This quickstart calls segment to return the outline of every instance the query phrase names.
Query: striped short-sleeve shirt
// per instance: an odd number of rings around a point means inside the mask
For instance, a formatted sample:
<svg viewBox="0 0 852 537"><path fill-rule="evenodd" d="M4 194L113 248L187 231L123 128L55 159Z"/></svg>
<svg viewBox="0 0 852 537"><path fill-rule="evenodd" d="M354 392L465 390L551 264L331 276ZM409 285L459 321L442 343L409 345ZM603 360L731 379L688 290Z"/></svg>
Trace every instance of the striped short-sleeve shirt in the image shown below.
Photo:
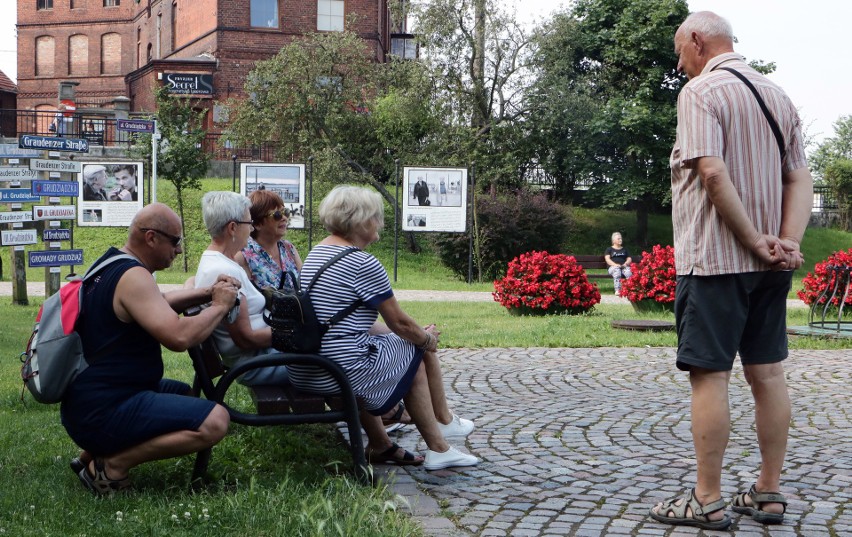
<svg viewBox="0 0 852 537"><path fill-rule="evenodd" d="M318 320L325 322L354 301L361 300L364 304L338 323L332 326L323 338L320 354L336 362L345 372L357 397L362 398L365 408L371 410L384 407L405 375L416 353L414 345L394 334L370 335L369 331L378 317L377 306L394 295L384 266L373 256L361 250L339 259L322 274L309 292ZM293 365L288 367L291 382L300 389L322 393L334 393L337 387L330 378L311 367ZM320 267L345 247L330 245L318 245L312 249L304 262L301 273L301 289L305 289Z"/></svg>
<svg viewBox="0 0 852 537"><path fill-rule="evenodd" d="M718 214L703 187L695 166L696 160L701 157L718 157L724 160L729 174L750 219L760 233L777 235L780 231L782 208L782 174L807 166L800 122L797 111L783 90L746 64L741 56L735 53L724 53L710 60L701 73L686 84L679 94L677 108L678 120L676 141L671 156L674 245L677 275L714 275L764 271L770 269L740 243ZM778 145L767 120L749 88L733 74L716 68L721 66L736 69L752 82L779 126L783 136L786 155L782 163Z"/></svg>

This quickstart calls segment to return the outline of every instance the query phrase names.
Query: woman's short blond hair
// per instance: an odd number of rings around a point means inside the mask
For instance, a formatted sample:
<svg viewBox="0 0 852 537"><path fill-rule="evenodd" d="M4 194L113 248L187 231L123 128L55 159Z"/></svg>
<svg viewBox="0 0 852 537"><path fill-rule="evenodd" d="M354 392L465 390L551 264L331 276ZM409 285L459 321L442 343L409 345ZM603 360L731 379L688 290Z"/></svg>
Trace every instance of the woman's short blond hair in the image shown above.
<svg viewBox="0 0 852 537"><path fill-rule="evenodd" d="M384 207L381 195L368 188L349 185L338 185L323 200L319 207L319 220L328 232L349 239L355 234L366 229L371 222L375 222L380 230L384 225Z"/></svg>

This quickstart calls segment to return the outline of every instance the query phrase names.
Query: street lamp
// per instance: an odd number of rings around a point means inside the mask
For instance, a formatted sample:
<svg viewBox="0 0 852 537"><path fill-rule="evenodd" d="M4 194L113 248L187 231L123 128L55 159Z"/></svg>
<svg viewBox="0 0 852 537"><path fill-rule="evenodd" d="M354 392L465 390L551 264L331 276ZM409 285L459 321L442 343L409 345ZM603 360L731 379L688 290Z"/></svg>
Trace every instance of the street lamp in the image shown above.
<svg viewBox="0 0 852 537"><path fill-rule="evenodd" d="M236 174L237 160L238 158L236 154L232 154L233 168L233 170L232 191L236 192Z"/></svg>

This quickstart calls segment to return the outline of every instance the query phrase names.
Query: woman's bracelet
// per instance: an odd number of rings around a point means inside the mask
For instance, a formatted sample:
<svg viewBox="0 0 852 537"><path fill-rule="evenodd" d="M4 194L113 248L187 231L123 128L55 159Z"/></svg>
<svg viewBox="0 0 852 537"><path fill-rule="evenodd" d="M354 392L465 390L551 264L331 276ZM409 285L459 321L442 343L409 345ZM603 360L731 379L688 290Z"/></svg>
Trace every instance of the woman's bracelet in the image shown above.
<svg viewBox="0 0 852 537"><path fill-rule="evenodd" d="M423 344L419 345L418 349L425 351L431 350L430 349L432 342L433 336L429 333L427 331L426 335L426 339Z"/></svg>

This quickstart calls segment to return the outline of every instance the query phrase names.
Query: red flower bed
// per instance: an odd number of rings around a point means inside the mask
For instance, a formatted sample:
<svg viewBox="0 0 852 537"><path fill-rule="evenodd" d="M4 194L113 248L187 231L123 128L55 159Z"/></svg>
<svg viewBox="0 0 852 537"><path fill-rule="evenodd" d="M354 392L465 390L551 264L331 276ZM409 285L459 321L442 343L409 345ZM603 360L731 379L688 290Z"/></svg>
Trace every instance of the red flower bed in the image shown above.
<svg viewBox="0 0 852 537"><path fill-rule="evenodd" d="M676 288L676 273L674 261L674 249L670 246L655 245L650 253L646 251L642 253L641 261L631 265L632 276L622 281L619 295L625 297L632 302L638 302L644 300L652 300L662 303L669 303L674 301Z"/></svg>
<svg viewBox="0 0 852 537"><path fill-rule="evenodd" d="M824 305L829 299L837 277L838 273L830 271L828 267L852 267L852 248L846 251L841 250L833 253L825 260L815 265L813 273L808 272L802 281L805 288L797 292L798 297L807 304L811 305L819 299L819 303ZM839 307L845 290L841 288L830 301L833 306ZM852 305L852 291L850 291L844 303L844 308ZM830 293L820 299L821 294L828 288ZM848 279L844 276L840 283L848 283Z"/></svg>
<svg viewBox="0 0 852 537"><path fill-rule="evenodd" d="M495 290L493 294L494 299L512 312L526 312L536 314L569 312L567 313L580 313L589 310L602 299L596 284L589 283L584 270L573 256L532 251L521 255L509 262L507 276L494 282Z"/></svg>

